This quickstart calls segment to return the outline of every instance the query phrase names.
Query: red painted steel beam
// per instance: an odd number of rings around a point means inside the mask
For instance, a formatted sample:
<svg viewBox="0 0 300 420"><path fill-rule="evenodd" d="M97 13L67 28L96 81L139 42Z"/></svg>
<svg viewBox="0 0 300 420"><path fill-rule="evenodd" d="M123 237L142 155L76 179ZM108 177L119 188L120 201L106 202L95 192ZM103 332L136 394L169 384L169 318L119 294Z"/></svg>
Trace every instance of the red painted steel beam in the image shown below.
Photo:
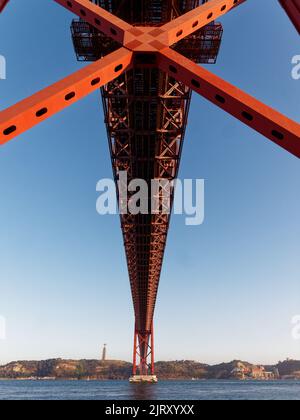
<svg viewBox="0 0 300 420"><path fill-rule="evenodd" d="M151 375L154 375L155 373L155 362L154 345L154 323L152 320L151 337L151 370Z"/></svg>
<svg viewBox="0 0 300 420"><path fill-rule="evenodd" d="M288 15L298 32L300 35L300 0L279 0L282 6Z"/></svg>
<svg viewBox="0 0 300 420"><path fill-rule="evenodd" d="M98 24L100 28L113 38L126 44L127 49L123 48L67 78L0 113L0 144L3 144L77 100L114 79L130 66L134 51L152 51L158 55L160 68L175 77L237 118L290 152L299 158L299 124L291 120L192 62L176 52L165 47L164 42L156 42L154 38L167 34L170 44L183 38L203 26L204 19L206 24L235 7L244 2L244 0L213 0L207 3L160 28L134 28L88 0L54 0L88 21L94 26ZM100 77L99 83L91 86L91 80L95 80Z"/></svg>
<svg viewBox="0 0 300 420"><path fill-rule="evenodd" d="M0 13L3 11L9 0L0 0Z"/></svg>
<svg viewBox="0 0 300 420"><path fill-rule="evenodd" d="M120 75L131 66L133 53L126 49L122 48L78 71L62 80L7 109L0 112L0 146L17 136L87 95L105 85Z"/></svg>
<svg viewBox="0 0 300 420"><path fill-rule="evenodd" d="M161 69L182 82L202 96L232 115L253 129L257 131L294 155L300 158L300 124L295 122L259 101L200 66L174 51L175 50L167 49L160 52L158 60L158 64Z"/></svg>
<svg viewBox="0 0 300 420"><path fill-rule="evenodd" d="M123 45L125 45L126 41L126 36L133 27L129 24L124 21L101 7L87 0L53 0L62 6L66 8L90 24L94 27L113 39Z"/></svg>
<svg viewBox="0 0 300 420"><path fill-rule="evenodd" d="M135 327L134 338L133 366L133 377L137 374L145 376L155 374L154 351L154 339L153 320L151 326L151 331L147 332L140 332Z"/></svg>
<svg viewBox="0 0 300 420"><path fill-rule="evenodd" d="M173 20L157 30L157 33L162 30L161 39L169 46L170 46L198 30L227 13L234 8L245 2L247 0L212 0Z"/></svg>
<svg viewBox="0 0 300 420"><path fill-rule="evenodd" d="M135 327L134 334L134 338L133 355L133 375L134 377L137 373L137 334L136 325Z"/></svg>

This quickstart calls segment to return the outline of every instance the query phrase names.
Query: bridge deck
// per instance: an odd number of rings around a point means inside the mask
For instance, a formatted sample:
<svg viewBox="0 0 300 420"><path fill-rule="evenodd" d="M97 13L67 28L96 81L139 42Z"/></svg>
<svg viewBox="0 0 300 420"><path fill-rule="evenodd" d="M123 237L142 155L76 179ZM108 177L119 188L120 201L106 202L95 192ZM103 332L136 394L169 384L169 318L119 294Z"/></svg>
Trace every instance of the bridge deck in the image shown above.
<svg viewBox="0 0 300 420"><path fill-rule="evenodd" d="M177 177L183 144L191 96L191 90L155 67L139 65L135 67L102 89L102 95L110 149L115 180L118 181L120 171L127 171L128 181L137 178L142 178L150 184L152 179L161 179L172 180ZM170 220L170 215L160 213L156 215L121 215L121 221L134 306L137 332L145 336L150 334ZM159 26L198 6L200 0L125 0L121 1L107 0L93 0L96 4L136 26ZM221 24L212 23L174 46L176 50L198 63L215 63L219 50L222 34ZM82 20L75 20L72 24L72 34L78 61L92 61L118 48L118 44L114 42Z"/></svg>

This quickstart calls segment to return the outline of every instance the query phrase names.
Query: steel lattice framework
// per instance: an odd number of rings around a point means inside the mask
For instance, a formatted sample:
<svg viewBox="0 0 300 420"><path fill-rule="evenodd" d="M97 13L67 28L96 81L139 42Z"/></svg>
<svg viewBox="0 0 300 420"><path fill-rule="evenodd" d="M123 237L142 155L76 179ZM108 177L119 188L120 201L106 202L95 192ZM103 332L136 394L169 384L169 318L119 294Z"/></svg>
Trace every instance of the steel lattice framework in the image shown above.
<svg viewBox="0 0 300 420"><path fill-rule="evenodd" d="M125 170L129 181L139 177L150 183L151 179L174 180L178 172L192 91L196 92L236 118L297 157L300 158L300 125L237 88L200 66L199 63L215 62L222 34L222 26L214 21L247 0L213 0L209 1L189 0L118 1L110 0L53 0L77 15L80 19L72 22L72 32L77 58L83 61L93 61L89 65L62 80L0 113L0 145L5 143L95 90L101 88L114 175L117 184L120 172ZM135 313L134 354L133 373L136 374L138 365L140 374L154 374L154 345L153 322L154 311L170 219L169 215L164 213L162 204L157 214L142 215L120 214ZM299 0L281 1L299 31ZM0 0L0 12L8 1ZM129 203L118 202L121 208ZM159 191L158 200L162 197Z"/></svg>

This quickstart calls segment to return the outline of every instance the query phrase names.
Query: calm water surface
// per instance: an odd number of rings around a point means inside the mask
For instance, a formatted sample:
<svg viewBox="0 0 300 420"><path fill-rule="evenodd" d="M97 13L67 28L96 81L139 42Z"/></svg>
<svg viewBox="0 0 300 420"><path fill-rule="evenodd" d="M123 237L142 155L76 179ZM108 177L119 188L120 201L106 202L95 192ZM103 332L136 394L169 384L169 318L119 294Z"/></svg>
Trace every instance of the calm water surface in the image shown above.
<svg viewBox="0 0 300 420"><path fill-rule="evenodd" d="M260 382L211 381L179 382L166 382L162 381L155 385L135 385L122 381L87 382L85 381L57 381L53 382L31 381L0 381L0 400L15 400L19 399L24 400L126 400L130 399L139 400L170 400L174 399L185 400L248 400L300 400L300 381Z"/></svg>

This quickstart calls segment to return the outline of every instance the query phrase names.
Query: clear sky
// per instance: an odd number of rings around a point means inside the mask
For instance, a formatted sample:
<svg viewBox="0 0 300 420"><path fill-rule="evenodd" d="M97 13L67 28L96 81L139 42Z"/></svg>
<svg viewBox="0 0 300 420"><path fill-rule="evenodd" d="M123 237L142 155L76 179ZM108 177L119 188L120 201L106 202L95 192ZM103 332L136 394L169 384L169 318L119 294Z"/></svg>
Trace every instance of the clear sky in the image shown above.
<svg viewBox="0 0 300 420"><path fill-rule="evenodd" d="M291 338L291 318L300 312L300 168L298 160L201 98L194 95L180 174L180 178L204 178L206 182L206 218L203 226L186 227L182 216L173 217L159 292L155 319L157 359L192 359L213 363L236 358L263 363L291 357L300 359L300 343ZM112 173L99 91L0 148L0 314L7 320L7 341L0 341L0 362L22 359L69 358L98 358L103 343L108 343L108 357L131 360L133 336L133 313L127 271L118 216L99 216L96 212L96 184L99 179L111 177ZM211 70L296 120L300 120L300 82L291 78L291 58L300 52L299 37L276 0L249 0L246 4L224 17L224 38L218 62ZM0 80L0 109L4 108L80 68L81 64L76 62L69 31L71 14L51 0L12 1L0 19L0 53L7 59L7 80Z"/></svg>

